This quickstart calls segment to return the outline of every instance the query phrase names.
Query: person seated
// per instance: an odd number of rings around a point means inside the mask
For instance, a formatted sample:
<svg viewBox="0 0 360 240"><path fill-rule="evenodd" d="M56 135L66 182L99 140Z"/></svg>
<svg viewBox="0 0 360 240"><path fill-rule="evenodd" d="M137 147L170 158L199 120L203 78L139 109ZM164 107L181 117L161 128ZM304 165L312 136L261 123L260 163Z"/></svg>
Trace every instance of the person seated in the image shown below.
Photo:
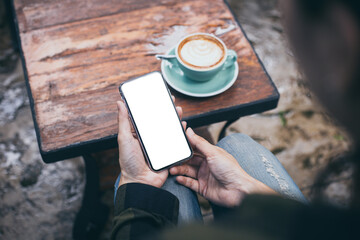
<svg viewBox="0 0 360 240"><path fill-rule="evenodd" d="M307 239L350 239L359 238L357 230L357 221L360 217L359 207L360 181L359 145L360 141L360 71L358 66L360 62L360 5L359 1L345 0L312 1L308 0L285 0L283 4L284 20L294 52L308 79L309 83L319 99L333 116L346 128L353 140L353 149L347 156L329 164L329 167L322 176L329 176L333 167L351 163L354 169L353 200L350 207L341 209L321 203L309 203L283 167L273 154L246 135L240 134L232 134L223 139L215 146L196 134L191 128L187 128L186 134L195 152L194 157L186 163L158 173L152 172L147 165L137 139L131 131L127 110L122 102L118 102L119 133L118 134L119 158L121 173L115 185L115 212L113 229L111 235L111 239ZM196 193L200 194L211 203L214 215L214 222L206 225L202 224L202 217ZM177 108L179 115L183 114L181 108Z"/></svg>

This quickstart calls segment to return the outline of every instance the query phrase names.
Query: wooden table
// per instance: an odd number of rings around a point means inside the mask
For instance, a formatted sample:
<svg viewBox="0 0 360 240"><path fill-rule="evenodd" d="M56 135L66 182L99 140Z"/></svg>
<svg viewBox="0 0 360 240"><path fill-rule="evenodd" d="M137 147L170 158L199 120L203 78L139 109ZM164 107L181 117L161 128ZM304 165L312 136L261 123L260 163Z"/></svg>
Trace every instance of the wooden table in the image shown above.
<svg viewBox="0 0 360 240"><path fill-rule="evenodd" d="M52 162L81 155L85 153L116 147L117 123L117 114L116 101L120 99L118 87L121 82L160 69L160 62L153 55L163 53L176 44L182 36L196 32L215 33L232 49L238 52L239 75L234 85L224 93L217 96L206 98L192 98L172 91L177 99L177 105L182 105L184 112L184 119L188 121L188 125L194 127L231 119L271 109L277 106L279 95L276 88L266 72L240 26L224 0L187 0L183 1L173 0L86 0L68 0L54 1L32 0L13 0L24 69L36 133L41 154L45 162Z"/></svg>

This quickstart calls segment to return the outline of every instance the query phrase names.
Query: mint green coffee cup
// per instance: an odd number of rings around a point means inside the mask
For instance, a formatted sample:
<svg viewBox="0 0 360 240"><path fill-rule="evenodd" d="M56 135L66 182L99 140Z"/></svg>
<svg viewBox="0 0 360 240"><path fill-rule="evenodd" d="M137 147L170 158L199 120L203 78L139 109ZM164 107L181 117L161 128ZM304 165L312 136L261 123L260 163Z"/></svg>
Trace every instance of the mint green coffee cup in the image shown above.
<svg viewBox="0 0 360 240"><path fill-rule="evenodd" d="M179 66L179 67L188 78L197 81L207 81L211 79L223 69L231 67L237 59L237 53L233 50L228 50L226 46L222 40L211 34L205 33L195 33L185 37L180 40L175 49L175 56L164 59L170 62Z"/></svg>

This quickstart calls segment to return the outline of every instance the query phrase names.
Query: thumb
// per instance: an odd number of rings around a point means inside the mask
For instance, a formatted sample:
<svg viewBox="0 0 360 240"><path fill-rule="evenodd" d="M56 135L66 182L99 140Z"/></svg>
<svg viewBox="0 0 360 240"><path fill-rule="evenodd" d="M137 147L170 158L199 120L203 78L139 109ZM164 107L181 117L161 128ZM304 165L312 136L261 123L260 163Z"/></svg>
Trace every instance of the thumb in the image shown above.
<svg viewBox="0 0 360 240"><path fill-rule="evenodd" d="M186 132L186 136L187 135L190 142L194 149L195 149L205 156L206 157L208 157L213 156L217 154L217 147L209 143L208 141L194 133L194 131L190 128L188 128Z"/></svg>
<svg viewBox="0 0 360 240"><path fill-rule="evenodd" d="M132 136L130 122L129 124L128 116L128 112L126 108L124 103L121 101L117 101L118 113L118 140L123 138L127 138L131 136Z"/></svg>

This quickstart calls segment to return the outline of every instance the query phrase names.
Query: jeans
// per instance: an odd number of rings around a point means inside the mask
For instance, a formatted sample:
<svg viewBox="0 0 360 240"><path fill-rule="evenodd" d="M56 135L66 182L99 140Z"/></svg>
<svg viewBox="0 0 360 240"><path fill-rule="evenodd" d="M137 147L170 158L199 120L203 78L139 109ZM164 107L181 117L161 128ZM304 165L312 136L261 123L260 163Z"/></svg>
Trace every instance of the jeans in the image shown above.
<svg viewBox="0 0 360 240"><path fill-rule="evenodd" d="M305 203L307 203L307 201L298 187L278 160L271 152L248 136L243 134L232 134L219 141L217 145L218 146L224 149L236 159L240 165L249 175L262 182L280 194L289 198ZM174 176L169 176L162 188L174 194L179 200L180 204L179 209L179 225L190 221L202 221L202 217L197 197L193 191L177 183ZM120 174L115 184L115 195L120 179Z"/></svg>

